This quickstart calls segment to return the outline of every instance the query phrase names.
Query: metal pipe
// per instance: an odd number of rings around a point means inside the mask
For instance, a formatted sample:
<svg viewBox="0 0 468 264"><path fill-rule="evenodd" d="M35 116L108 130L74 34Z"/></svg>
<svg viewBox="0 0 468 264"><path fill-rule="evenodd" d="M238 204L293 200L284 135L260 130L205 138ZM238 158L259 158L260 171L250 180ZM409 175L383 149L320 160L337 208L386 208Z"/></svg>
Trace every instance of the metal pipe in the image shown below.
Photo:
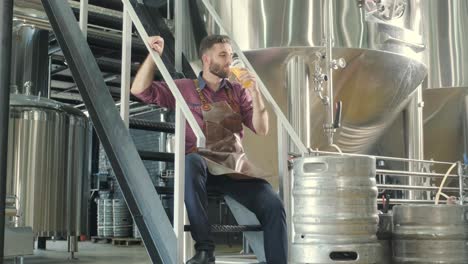
<svg viewBox="0 0 468 264"><path fill-rule="evenodd" d="M67 239L67 245L68 251L70 254L70 259L76 259L74 255L75 252L78 252L78 236L68 236Z"/></svg>
<svg viewBox="0 0 468 264"><path fill-rule="evenodd" d="M0 27L0 43L2 43L2 47L0 50L0 107L2 107L0 115L0 263L3 263L4 253L5 225L5 213L7 166L8 140L9 111L10 91L9 92L10 81L12 42L12 32L13 10L13 0L3 0L0 6L0 16L1 20Z"/></svg>
<svg viewBox="0 0 468 264"><path fill-rule="evenodd" d="M425 176L435 178L442 178L446 175L445 174L437 173L429 173L419 172L405 171L391 170L387 170L377 169L376 172L378 174L382 174L394 176L401 176L414 177ZM459 178L459 175L455 174L449 174L448 177L457 178Z"/></svg>
<svg viewBox="0 0 468 264"><path fill-rule="evenodd" d="M430 186L417 186L403 185L383 184L377 184L377 188L381 189L394 190L409 190L428 191L436 191L440 188L436 187ZM459 191L459 187L445 187L441 190L449 191L453 191L457 192Z"/></svg>
<svg viewBox="0 0 468 264"><path fill-rule="evenodd" d="M419 200L401 199L391 199L390 202L392 205L395 204L434 204L434 200ZM377 204L381 204L383 203L379 198ZM440 203L444 203L447 201L445 200L441 200Z"/></svg>
<svg viewBox="0 0 468 264"><path fill-rule="evenodd" d="M408 104L406 113L407 115L407 122L406 129L407 127L408 149L408 158L415 159L424 159L423 138L423 103L422 86L420 85L413 94L410 103ZM423 193L418 191L408 191L408 198L411 200L416 200L423 199ZM413 177L408 179L408 184L415 186L422 185L425 179L422 177ZM419 172L422 167L420 163L415 163L411 162L408 167L409 171Z"/></svg>
<svg viewBox="0 0 468 264"><path fill-rule="evenodd" d="M326 17L325 21L326 29L325 27L326 49L326 71L325 71L328 76L327 85L327 90L328 102L325 121L324 128L326 134L327 134L329 146L333 144L333 138L335 130L333 126L334 119L333 114L334 114L333 75L332 62L333 50L332 52L333 46L333 1L329 0L324 3L326 3Z"/></svg>
<svg viewBox="0 0 468 264"><path fill-rule="evenodd" d="M117 46L121 47L121 31L109 28L103 27L99 27L88 23L88 29L87 29L89 41L94 40L95 42L100 41L104 41L109 44L113 46ZM19 20L28 25L32 25L37 28L51 31L52 29L50 24L47 19L31 17L25 15L19 14L15 14L15 19ZM132 36L133 45L135 46L134 53L136 49L138 52L142 52L144 49L143 42L142 44L138 37Z"/></svg>
<svg viewBox="0 0 468 264"><path fill-rule="evenodd" d="M344 153L333 152L329 151L321 151L317 150L309 149L309 153L321 154L332 155L353 156L358 157L370 157L378 159L394 161L412 162L418 162L432 164L451 165L454 163L452 162L447 162L428 160L410 159L404 158L400 158L385 156L366 155L364 154Z"/></svg>

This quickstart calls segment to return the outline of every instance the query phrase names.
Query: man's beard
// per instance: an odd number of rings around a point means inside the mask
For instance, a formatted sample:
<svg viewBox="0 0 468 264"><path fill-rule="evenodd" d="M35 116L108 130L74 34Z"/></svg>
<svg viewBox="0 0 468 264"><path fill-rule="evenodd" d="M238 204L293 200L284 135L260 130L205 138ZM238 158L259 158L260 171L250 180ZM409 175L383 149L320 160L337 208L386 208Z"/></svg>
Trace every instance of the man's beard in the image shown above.
<svg viewBox="0 0 468 264"><path fill-rule="evenodd" d="M223 70L223 68L220 64L214 63L210 65L209 70L211 73L219 77L220 78L227 78L229 73L225 70Z"/></svg>

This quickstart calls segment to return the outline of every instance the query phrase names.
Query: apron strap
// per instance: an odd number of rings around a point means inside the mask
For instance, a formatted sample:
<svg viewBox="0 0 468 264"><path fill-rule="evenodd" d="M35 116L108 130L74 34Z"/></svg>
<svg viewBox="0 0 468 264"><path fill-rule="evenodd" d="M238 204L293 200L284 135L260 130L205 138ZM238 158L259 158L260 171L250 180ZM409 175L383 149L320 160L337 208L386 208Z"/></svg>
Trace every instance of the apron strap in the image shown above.
<svg viewBox="0 0 468 264"><path fill-rule="evenodd" d="M229 86L229 89L223 88L226 94L227 98L227 102L230 106L233 111L237 113L241 112L240 111L240 106L235 101L232 94L233 87L231 83L228 81L226 81L228 86ZM203 111L208 111L212 109L211 105L203 94L199 85L199 80L194 78L193 83L194 81L195 88L199 96L202 106Z"/></svg>

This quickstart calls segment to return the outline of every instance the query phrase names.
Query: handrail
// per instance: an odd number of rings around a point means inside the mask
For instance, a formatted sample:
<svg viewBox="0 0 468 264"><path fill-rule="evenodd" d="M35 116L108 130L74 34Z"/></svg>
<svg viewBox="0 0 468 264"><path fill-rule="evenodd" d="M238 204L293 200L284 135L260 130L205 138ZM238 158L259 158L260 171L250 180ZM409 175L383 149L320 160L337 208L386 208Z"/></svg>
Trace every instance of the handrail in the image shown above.
<svg viewBox="0 0 468 264"><path fill-rule="evenodd" d="M345 156L366 157L371 157L377 159L392 161L411 162L417 162L425 164L436 164L447 165L451 165L454 163L452 162L441 161L427 160L417 159L403 158L387 156L367 155L368 154L347 153L340 153L329 151L323 151L311 149L309 149L309 153L312 154L318 155L322 154L327 155L338 155Z"/></svg>
<svg viewBox="0 0 468 264"><path fill-rule="evenodd" d="M206 139L199 125L195 119L193 115L179 90L164 64L158 53L150 47L148 42L149 36L141 22L132 5L129 0L122 0L123 3L140 36L152 57L158 69L173 95L177 103L180 107L182 112L197 138L197 147L205 147Z"/></svg>
<svg viewBox="0 0 468 264"><path fill-rule="evenodd" d="M261 92L272 107L279 121L283 126L295 145L297 146L301 153L308 153L307 149L305 145L301 140L281 110L261 79L260 79L258 75L240 48L234 40L232 40L231 45L238 56L244 63L248 69L255 77L259 86ZM215 10L207 0L202 0L209 13L213 18L222 32L224 32L228 35L230 35L228 31L224 27L222 23L221 19Z"/></svg>

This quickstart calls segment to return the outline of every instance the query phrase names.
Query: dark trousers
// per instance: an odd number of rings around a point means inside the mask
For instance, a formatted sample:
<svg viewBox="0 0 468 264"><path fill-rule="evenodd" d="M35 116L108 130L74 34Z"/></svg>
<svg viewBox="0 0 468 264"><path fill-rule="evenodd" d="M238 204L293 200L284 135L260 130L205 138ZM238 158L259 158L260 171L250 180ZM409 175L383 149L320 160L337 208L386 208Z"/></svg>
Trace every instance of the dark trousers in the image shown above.
<svg viewBox="0 0 468 264"><path fill-rule="evenodd" d="M195 246L196 250L206 250L210 251L214 250L214 243L210 228L207 209L208 205L207 190L207 186L217 191L230 196L253 212L257 217L262 226L264 233L264 244L266 259L268 263L287 264L287 242L286 219L284 208L282 202L269 183L263 180L235 180L225 176L214 176L210 174L207 168L206 161L199 155L195 153L191 153L186 156L185 161L185 203L191 227L191 234L196 243Z"/></svg>

